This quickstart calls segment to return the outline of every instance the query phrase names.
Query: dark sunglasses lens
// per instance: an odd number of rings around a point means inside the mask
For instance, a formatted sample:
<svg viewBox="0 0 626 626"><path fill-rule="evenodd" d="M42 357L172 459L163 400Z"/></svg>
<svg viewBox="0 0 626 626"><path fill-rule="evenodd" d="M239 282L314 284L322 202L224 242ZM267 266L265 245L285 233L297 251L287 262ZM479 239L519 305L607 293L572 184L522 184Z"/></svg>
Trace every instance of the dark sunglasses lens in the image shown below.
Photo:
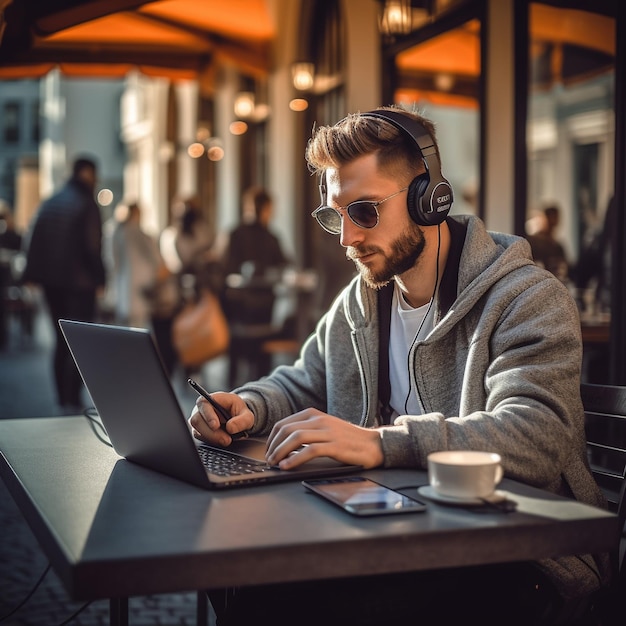
<svg viewBox="0 0 626 626"><path fill-rule="evenodd" d="M341 217L339 213L330 207L321 207L314 212L314 215L320 225L328 232L334 234L339 234L341 231Z"/></svg>
<svg viewBox="0 0 626 626"><path fill-rule="evenodd" d="M358 201L348 205L347 209L348 213L353 222L362 227L368 229L375 227L378 222L378 214L376 208L372 203L364 201Z"/></svg>

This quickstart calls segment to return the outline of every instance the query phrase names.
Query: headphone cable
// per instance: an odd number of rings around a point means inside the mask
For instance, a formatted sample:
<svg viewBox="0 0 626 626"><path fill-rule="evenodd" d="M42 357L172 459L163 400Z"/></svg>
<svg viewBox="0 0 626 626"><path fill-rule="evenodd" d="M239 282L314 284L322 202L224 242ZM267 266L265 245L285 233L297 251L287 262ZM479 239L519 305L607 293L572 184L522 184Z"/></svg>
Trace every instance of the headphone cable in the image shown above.
<svg viewBox="0 0 626 626"><path fill-rule="evenodd" d="M68 624L72 621L89 606L94 602L90 600L85 603L81 606L72 614L57 626L64 626Z"/></svg>
<svg viewBox="0 0 626 626"><path fill-rule="evenodd" d="M94 434L101 442L110 447L113 447L109 439L108 434L103 424L98 418L99 416L95 407L90 407L85 409L83 414L87 418L89 426Z"/></svg>
<svg viewBox="0 0 626 626"><path fill-rule="evenodd" d="M30 599L41 584L44 578L52 566L48 563L44 570L37 581L33 587L22 601L14 608L8 613L0 617L0 622L2 622L11 616L24 606L29 599Z"/></svg>
<svg viewBox="0 0 626 626"><path fill-rule="evenodd" d="M405 400L404 408L405 414L408 414L408 403L410 398L412 386L411 380L410 361L410 353L415 344L426 321L429 315L435 299L437 291L439 279L439 265L441 242L441 233L440 228L441 224L438 224L438 243L436 261L436 270L435 283L433 291L426 314L422 320L414 338L409 348L407 359L407 370L409 386Z"/></svg>

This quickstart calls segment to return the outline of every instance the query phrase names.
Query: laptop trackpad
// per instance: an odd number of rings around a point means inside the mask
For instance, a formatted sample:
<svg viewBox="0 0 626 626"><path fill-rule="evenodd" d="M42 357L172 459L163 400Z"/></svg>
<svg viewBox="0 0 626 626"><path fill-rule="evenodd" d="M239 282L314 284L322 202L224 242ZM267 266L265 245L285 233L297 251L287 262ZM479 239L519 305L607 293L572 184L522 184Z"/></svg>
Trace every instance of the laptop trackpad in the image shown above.
<svg viewBox="0 0 626 626"><path fill-rule="evenodd" d="M249 437L244 439L233 440L232 444L225 449L226 451L265 463L266 443L266 438Z"/></svg>

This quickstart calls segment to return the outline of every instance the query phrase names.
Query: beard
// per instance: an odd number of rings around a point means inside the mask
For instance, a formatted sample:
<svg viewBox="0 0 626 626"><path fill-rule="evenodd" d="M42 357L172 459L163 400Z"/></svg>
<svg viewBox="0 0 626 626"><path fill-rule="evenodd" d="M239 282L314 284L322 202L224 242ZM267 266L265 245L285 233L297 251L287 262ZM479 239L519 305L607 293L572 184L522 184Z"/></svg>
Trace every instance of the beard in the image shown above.
<svg viewBox="0 0 626 626"><path fill-rule="evenodd" d="M379 247L349 247L346 251L346 256L353 260L362 278L369 287L379 289L388 284L394 276L400 275L414 267L425 247L425 239L422 231L417 225L411 224L408 230L391 243L391 251L387 257ZM380 269L376 270L360 262L359 256L375 253L383 255L385 259L384 265Z"/></svg>

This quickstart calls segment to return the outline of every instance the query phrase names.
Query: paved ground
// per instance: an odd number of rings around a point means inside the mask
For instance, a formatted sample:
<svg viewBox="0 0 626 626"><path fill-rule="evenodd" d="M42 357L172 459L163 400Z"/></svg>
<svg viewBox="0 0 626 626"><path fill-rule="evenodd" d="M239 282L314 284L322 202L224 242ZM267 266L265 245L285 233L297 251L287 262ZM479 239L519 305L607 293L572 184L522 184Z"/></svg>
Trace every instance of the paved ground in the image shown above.
<svg viewBox="0 0 626 626"><path fill-rule="evenodd" d="M84 603L71 602L54 571L48 571L37 586L37 581L47 568L47 560L3 483L0 480L0 625L5 626L54 626L65 624L96 626L108 624L109 616L108 601L97 601L90 604L73 619L67 621ZM55 405L51 375L51 326L45 312L36 316L32 335L23 332L15 319L10 321L8 341L0 353L0 419L50 416L63 414ZM131 598L129 602L129 622L131 626L184 626L196 623L196 593L181 593ZM203 382L210 388L223 388L226 369L219 359L202 371ZM181 375L174 384L185 412L192 405L195 395L186 388ZM23 606L9 617L2 619L24 600L34 588L34 592ZM212 616L209 623L215 623Z"/></svg>

